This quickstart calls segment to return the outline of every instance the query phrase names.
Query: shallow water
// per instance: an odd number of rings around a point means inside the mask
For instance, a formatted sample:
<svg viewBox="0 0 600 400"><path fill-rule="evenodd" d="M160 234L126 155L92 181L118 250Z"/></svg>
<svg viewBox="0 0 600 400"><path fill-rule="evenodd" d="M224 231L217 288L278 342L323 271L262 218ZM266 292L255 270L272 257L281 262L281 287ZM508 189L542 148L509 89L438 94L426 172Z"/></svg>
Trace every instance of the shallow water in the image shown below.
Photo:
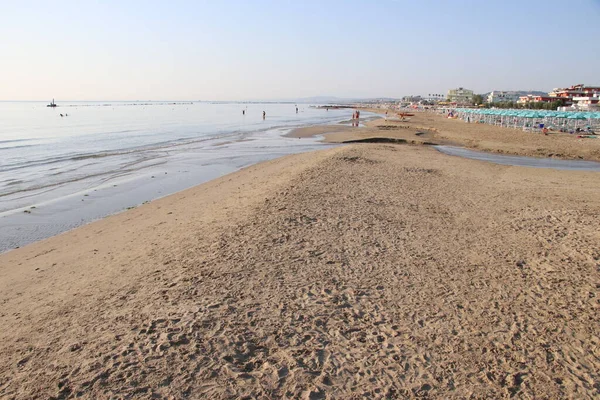
<svg viewBox="0 0 600 400"><path fill-rule="evenodd" d="M348 109L326 111L299 104L299 113L295 112L295 104L185 103L134 103L128 102L60 104L56 109L46 108L43 102L0 103L0 252L43 239L128 208L188 188L261 161L324 147L315 140L298 140L281 136L291 129L301 126L336 123L347 119L353 111ZM263 109L267 114L267 119L262 118Z"/></svg>
<svg viewBox="0 0 600 400"><path fill-rule="evenodd" d="M459 147L449 146L438 146L434 147L439 151L445 154L494 163L504 165L541 168L546 168L562 170L596 171L600 172L600 162L573 160L563 160L547 158L540 158L521 156L504 155L492 153L471 150Z"/></svg>

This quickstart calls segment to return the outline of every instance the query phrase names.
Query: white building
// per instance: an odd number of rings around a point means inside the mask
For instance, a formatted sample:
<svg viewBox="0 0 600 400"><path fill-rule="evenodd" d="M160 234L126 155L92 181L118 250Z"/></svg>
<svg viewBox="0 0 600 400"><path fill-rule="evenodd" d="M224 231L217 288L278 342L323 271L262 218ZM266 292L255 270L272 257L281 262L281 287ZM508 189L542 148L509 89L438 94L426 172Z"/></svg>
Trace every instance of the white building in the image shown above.
<svg viewBox="0 0 600 400"><path fill-rule="evenodd" d="M519 96L518 94L513 92L499 91L492 91L487 97L487 103L492 103L517 102L519 100Z"/></svg>
<svg viewBox="0 0 600 400"><path fill-rule="evenodd" d="M406 96L402 97L402 101L404 102L413 103L417 103L423 100L423 97L419 95L409 95L411 96Z"/></svg>
<svg viewBox="0 0 600 400"><path fill-rule="evenodd" d="M592 96L586 96L574 97L572 98L573 102L573 108L582 111L600 111L600 93L596 93Z"/></svg>

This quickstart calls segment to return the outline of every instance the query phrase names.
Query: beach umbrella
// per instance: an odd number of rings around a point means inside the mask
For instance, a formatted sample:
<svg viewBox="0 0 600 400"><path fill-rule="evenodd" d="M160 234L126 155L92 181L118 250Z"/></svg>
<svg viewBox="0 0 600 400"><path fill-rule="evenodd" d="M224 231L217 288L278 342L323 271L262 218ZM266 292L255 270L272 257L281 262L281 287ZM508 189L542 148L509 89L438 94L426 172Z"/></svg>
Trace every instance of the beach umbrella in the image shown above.
<svg viewBox="0 0 600 400"><path fill-rule="evenodd" d="M574 122L574 129L577 129L579 120L583 120L586 119L584 114L582 113L573 113L573 114L567 117L567 119L575 121Z"/></svg>
<svg viewBox="0 0 600 400"><path fill-rule="evenodd" d="M600 129L600 112L594 112L593 114L592 112L591 124L593 129L596 131L596 129Z"/></svg>

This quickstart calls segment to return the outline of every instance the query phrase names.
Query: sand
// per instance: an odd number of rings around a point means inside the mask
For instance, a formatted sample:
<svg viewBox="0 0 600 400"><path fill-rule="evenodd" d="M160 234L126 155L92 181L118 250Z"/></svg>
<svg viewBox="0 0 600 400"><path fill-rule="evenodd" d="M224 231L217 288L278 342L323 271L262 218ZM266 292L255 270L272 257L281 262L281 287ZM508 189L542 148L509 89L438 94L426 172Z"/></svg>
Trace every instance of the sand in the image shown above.
<svg viewBox="0 0 600 400"><path fill-rule="evenodd" d="M273 160L0 256L0 398L327 398L593 398L600 395L600 229L600 174L594 173L511 167L446 156L427 146L356 144Z"/></svg>
<svg viewBox="0 0 600 400"><path fill-rule="evenodd" d="M565 159L600 161L600 139L581 139L566 133L552 133L546 136L540 133L526 132L522 130L483 124L469 123L459 120L446 118L442 115L431 112L418 112L402 121L390 112L387 120L382 118L364 123L365 127L357 128L339 127L334 125L300 128L291 132L289 136L302 138L323 134L326 142L336 143L377 138L390 138L413 144L441 144L463 146L471 149L506 154L539 157L549 157ZM378 109L366 109L370 111L380 113L386 112Z"/></svg>

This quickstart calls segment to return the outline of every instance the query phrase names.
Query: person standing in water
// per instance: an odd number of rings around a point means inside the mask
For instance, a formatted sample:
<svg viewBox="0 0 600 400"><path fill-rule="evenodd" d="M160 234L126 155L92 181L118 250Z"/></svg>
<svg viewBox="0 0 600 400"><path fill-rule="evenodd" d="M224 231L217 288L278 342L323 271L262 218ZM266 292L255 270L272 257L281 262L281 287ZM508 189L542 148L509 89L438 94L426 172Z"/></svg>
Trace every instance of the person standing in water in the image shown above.
<svg viewBox="0 0 600 400"><path fill-rule="evenodd" d="M296 113L298 113L298 107L296 107Z"/></svg>
<svg viewBox="0 0 600 400"><path fill-rule="evenodd" d="M245 109L243 109L242 112L243 115L245 115Z"/></svg>
<svg viewBox="0 0 600 400"><path fill-rule="evenodd" d="M266 117L266 113L267 112L263 111L263 119L267 118Z"/></svg>

